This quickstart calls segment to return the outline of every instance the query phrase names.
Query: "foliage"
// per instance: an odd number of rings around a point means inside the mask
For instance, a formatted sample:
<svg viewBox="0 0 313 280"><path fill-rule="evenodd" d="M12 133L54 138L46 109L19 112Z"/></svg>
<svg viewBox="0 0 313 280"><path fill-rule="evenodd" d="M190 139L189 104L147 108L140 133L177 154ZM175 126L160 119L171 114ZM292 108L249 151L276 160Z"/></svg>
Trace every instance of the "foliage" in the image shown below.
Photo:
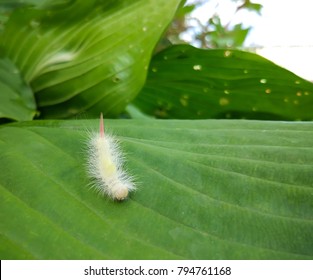
<svg viewBox="0 0 313 280"><path fill-rule="evenodd" d="M91 116L98 116L100 110L107 116L117 116L135 96L143 85L152 51L162 32L173 16L179 0L165 1L159 1L159 6L156 10L154 1L133 1L130 5L128 0L112 1L63 1L57 5L48 6L22 7L13 11L10 16L1 35L0 46L3 50L2 57L8 57L22 73L26 83L30 85L34 92L39 113L41 118L67 118L87 110ZM159 21L159 14L163 14L163 20ZM51 3L54 1L45 1Z"/></svg>
<svg viewBox="0 0 313 280"><path fill-rule="evenodd" d="M179 0L93 1L48 0L6 1L1 0L0 65L0 116L2 122L19 121L0 125L0 218L0 255L2 259L312 259L313 205L313 141L312 104L313 84L257 55L233 50L202 50L187 46L172 46L153 56L153 50L181 4ZM128 200L120 203L101 197L88 188L89 181L86 175L86 140L90 130L97 130L98 119L82 120L83 116L98 117L101 111L107 116L125 116L131 119L106 120L106 131L116 134L126 155L128 171L137 178L139 188Z"/></svg>
<svg viewBox="0 0 313 280"><path fill-rule="evenodd" d="M88 183L84 170L85 159L82 155L86 134L84 127L97 129L98 121L61 121L28 122L4 127L0 130L1 155L1 231L3 239L1 243L1 258L71 259L124 259L308 259L312 258L312 203L313 127L311 123L294 124L277 122L200 120L196 121L125 120L107 121L107 127L119 136L124 150L128 151L128 167L137 177L139 188L126 202L119 203L104 199L86 187Z"/></svg>
<svg viewBox="0 0 313 280"><path fill-rule="evenodd" d="M313 102L313 88L311 83L261 57L254 54L235 50L205 50L197 49L188 45L179 45L168 48L154 56L151 62L150 69L146 83L144 87L133 103L146 114L161 118L186 118L193 119L216 118L238 118L284 120L312 120L313 114L311 109Z"/></svg>
<svg viewBox="0 0 313 280"><path fill-rule="evenodd" d="M196 0L187 2L186 5L181 7L178 11L175 18L172 23L165 36L168 41L162 40L158 48L160 50L169 45L169 41L175 44L183 42L199 46L202 48L235 48L242 47L247 36L251 29L251 25L246 27L241 23L234 24L231 19L227 19L226 23L223 23L219 14L215 12L208 18L206 22L202 22L198 19L192 16L192 12L201 7L208 1L206 0ZM253 3L249 0L232 0L236 8L233 17L238 13L243 11L256 13L261 15L262 5L257 3ZM182 34L186 33L193 38L192 40L182 39ZM219 2L216 0L216 6L219 6ZM212 11L206 11L208 15Z"/></svg>

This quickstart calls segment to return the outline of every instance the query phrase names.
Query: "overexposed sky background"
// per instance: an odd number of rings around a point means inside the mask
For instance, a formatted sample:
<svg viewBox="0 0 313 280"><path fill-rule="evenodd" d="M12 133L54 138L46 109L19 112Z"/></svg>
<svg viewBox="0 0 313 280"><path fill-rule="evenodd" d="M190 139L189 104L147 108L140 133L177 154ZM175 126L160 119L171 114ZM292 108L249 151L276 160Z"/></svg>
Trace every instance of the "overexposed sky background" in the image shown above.
<svg viewBox="0 0 313 280"><path fill-rule="evenodd" d="M230 0L208 0L206 3L193 12L192 17L196 17L203 22L207 21L215 12L221 17L222 23L230 22L233 24L242 23L246 26L253 26L243 46L248 47L257 47L257 53L269 59L285 68L306 79L313 81L313 18L312 0L299 0L295 1L289 0L253 0L250 2L262 4L263 8L260 15L254 12L241 11L235 14L236 7L236 3ZM186 3L194 2L191 0Z"/></svg>

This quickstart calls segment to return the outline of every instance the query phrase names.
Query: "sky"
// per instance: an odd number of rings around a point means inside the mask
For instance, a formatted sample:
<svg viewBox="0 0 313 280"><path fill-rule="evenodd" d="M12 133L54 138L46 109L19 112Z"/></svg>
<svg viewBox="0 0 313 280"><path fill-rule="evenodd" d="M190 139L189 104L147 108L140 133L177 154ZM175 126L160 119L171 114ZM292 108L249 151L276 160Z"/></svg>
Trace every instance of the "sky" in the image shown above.
<svg viewBox="0 0 313 280"><path fill-rule="evenodd" d="M253 27L248 36L245 43L245 47L258 47L257 53L271 60L277 64L285 68L306 79L313 81L313 31L312 0L252 0L251 2L262 4L263 8L260 15L254 12L240 11L235 15L236 4L230 0L208 0L206 4L200 7L194 12L192 16L197 18L201 21L205 21L216 12L220 15L222 22L226 23L230 21L234 24L239 23L243 23L244 25Z"/></svg>

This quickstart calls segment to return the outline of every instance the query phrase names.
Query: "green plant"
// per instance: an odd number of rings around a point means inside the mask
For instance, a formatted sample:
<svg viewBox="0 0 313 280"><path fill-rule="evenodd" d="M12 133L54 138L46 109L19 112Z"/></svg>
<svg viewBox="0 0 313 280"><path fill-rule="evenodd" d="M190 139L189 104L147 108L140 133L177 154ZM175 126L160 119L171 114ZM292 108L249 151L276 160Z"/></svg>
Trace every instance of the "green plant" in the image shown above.
<svg viewBox="0 0 313 280"><path fill-rule="evenodd" d="M181 2L177 0L157 1L149 0L125 1L30 1L2 1L2 28L0 40L1 57L0 70L0 115L3 123L0 127L1 240L0 253L2 259L312 259L313 205L313 135L312 113L313 84L257 55L231 50L200 50L187 46L174 46L152 56L153 49ZM106 130L114 132L119 139L123 150L127 152L127 168L137 177L138 189L126 202L118 203L99 196L88 188L89 181L85 172L87 131L98 129L98 119L84 120L81 115L98 118L100 111L108 117L129 117L106 120Z"/></svg>
<svg viewBox="0 0 313 280"><path fill-rule="evenodd" d="M226 23L222 23L220 16L217 11L213 14L204 22L201 21L197 18L193 17L192 11L193 12L203 6L209 0L196 0L192 1L181 1L186 4L180 8L176 14L175 18L157 48L158 50L163 48L171 43L177 44L182 43L187 43L205 48L235 48L242 47L247 36L251 29L251 26L245 26L241 23L233 24L232 19L228 19ZM241 1L243 0L227 0L230 2L234 2L233 7L235 8L233 16L240 11L253 12L261 15L262 5L257 3L253 3L249 0ZM182 34L186 33L193 39L183 39ZM210 15L211 11L203 9L203 11ZM213 2L218 5L218 1Z"/></svg>

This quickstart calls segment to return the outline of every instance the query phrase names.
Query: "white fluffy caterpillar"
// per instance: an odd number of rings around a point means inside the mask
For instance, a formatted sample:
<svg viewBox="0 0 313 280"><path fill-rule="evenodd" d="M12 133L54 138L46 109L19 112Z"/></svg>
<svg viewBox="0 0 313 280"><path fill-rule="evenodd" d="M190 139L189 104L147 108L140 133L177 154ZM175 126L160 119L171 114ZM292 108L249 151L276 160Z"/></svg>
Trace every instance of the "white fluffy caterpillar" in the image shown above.
<svg viewBox="0 0 313 280"><path fill-rule="evenodd" d="M101 194L105 194L114 200L124 200L128 195L128 193L136 188L131 177L123 169L123 158L119 148L117 140L112 135L105 134L104 128L103 116L101 112L100 119L100 126L99 133L93 134L88 142L88 149L89 153L88 164L88 172L90 176L94 181L94 186Z"/></svg>

